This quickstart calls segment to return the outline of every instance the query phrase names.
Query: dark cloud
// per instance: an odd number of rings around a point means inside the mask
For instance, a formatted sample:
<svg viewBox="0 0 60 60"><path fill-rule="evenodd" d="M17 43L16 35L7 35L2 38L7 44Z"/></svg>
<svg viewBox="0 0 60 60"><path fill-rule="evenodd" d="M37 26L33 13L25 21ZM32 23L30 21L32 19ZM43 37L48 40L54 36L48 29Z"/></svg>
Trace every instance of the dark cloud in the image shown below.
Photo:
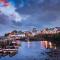
<svg viewBox="0 0 60 60"><path fill-rule="evenodd" d="M43 0L41 3L41 0L23 0L24 3L21 3L24 5L21 9L20 4L22 4L17 2L18 4L17 8L18 6L17 10L18 12L26 14L30 14L41 11L41 10L45 11L49 10L50 11L60 11L60 0Z"/></svg>
<svg viewBox="0 0 60 60"><path fill-rule="evenodd" d="M44 10L55 11L60 11L60 0L45 0L43 4L42 5L42 9Z"/></svg>
<svg viewBox="0 0 60 60"><path fill-rule="evenodd" d="M16 22L14 20L13 24L16 25L20 26L19 25L21 26L25 24L23 23L30 24L28 25L32 24L32 25L36 24L40 22L40 24L42 20L43 24L45 22L46 24L46 20L48 22L57 20L58 16L60 16L60 0L9 0L14 2L17 9L16 11L21 14L24 15L30 15L32 16L28 19L25 20L24 23ZM23 6L22 8L20 5L21 3ZM27 21L28 20L29 23L26 23ZM33 21L33 23L31 22L29 21ZM5 20L6 20L6 19L5 18ZM4 23L5 23L5 22L4 21Z"/></svg>
<svg viewBox="0 0 60 60"><path fill-rule="evenodd" d="M1 13L0 14L0 24L4 24L3 25L9 22L6 21L8 21L7 18L7 16Z"/></svg>
<svg viewBox="0 0 60 60"><path fill-rule="evenodd" d="M44 1L40 0L24 0L26 1L22 0L25 2L23 3L27 5L23 5L25 6L21 8L22 7L18 7L17 10L20 14L30 14L32 16L28 19L31 20L35 21L33 22L34 24L36 20L38 22L42 22L40 21L46 22L47 21L48 22L57 20L58 16L60 16L60 0L42 0ZM27 2L27 3L26 4L26 2Z"/></svg>
<svg viewBox="0 0 60 60"><path fill-rule="evenodd" d="M18 27L22 26L22 23L20 22L12 21L13 25L18 26Z"/></svg>
<svg viewBox="0 0 60 60"><path fill-rule="evenodd" d="M6 25L11 26L12 25L16 26L20 26L22 24L19 22L17 22L11 19L9 19L9 16L7 16L2 13L0 13L0 23L1 25L5 25L8 26Z"/></svg>

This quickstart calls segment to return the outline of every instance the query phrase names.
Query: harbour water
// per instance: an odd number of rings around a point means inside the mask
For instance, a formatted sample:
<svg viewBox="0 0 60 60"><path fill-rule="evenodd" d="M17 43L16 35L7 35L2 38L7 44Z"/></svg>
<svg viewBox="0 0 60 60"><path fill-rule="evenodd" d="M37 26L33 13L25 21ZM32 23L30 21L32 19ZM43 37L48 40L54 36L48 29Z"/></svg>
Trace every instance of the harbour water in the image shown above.
<svg viewBox="0 0 60 60"><path fill-rule="evenodd" d="M57 47L55 43L48 41L37 41L29 42L31 41L26 42L20 41L21 46L19 46L18 51L11 54L5 55L7 56L0 55L0 60L60 60L60 48L58 46Z"/></svg>

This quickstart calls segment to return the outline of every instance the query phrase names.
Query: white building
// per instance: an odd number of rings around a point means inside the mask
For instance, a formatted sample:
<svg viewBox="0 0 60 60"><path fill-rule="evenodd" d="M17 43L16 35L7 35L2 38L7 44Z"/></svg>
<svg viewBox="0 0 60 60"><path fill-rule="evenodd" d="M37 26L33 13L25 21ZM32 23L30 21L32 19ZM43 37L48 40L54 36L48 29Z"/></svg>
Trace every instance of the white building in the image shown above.
<svg viewBox="0 0 60 60"><path fill-rule="evenodd" d="M11 37L25 37L25 34L19 34L17 35L11 35Z"/></svg>

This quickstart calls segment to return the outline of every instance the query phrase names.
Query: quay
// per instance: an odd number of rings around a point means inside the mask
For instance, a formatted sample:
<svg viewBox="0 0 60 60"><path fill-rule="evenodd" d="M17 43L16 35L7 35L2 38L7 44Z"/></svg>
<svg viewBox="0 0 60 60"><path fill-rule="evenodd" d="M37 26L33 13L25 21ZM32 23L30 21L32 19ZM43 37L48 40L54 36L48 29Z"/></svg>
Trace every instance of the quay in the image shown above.
<svg viewBox="0 0 60 60"><path fill-rule="evenodd" d="M0 38L0 55L6 56L7 55L11 56L15 55L18 51L18 49L20 45L19 41L15 39L2 38L1 40Z"/></svg>

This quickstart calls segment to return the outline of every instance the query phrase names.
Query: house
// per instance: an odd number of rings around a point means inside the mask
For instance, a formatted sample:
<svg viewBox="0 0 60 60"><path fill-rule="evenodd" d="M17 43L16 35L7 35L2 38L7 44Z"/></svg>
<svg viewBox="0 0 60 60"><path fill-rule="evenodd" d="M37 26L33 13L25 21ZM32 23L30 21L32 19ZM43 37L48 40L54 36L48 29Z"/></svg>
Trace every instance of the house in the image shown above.
<svg viewBox="0 0 60 60"><path fill-rule="evenodd" d="M42 33L45 34L55 34L56 33L56 29L54 28L47 28L43 30Z"/></svg>
<svg viewBox="0 0 60 60"><path fill-rule="evenodd" d="M34 35L38 34L38 30L35 28L33 28L32 31L32 36L36 36Z"/></svg>
<svg viewBox="0 0 60 60"><path fill-rule="evenodd" d="M8 38L13 39L11 38L15 39L19 39L25 37L25 33L20 32L22 31L16 31L18 32L14 31L10 33L9 32Z"/></svg>
<svg viewBox="0 0 60 60"><path fill-rule="evenodd" d="M26 37L31 37L32 35L33 34L29 31L26 31L25 34Z"/></svg>
<svg viewBox="0 0 60 60"><path fill-rule="evenodd" d="M44 34L53 34L60 33L60 27L56 27L54 28L46 28L41 32Z"/></svg>
<svg viewBox="0 0 60 60"><path fill-rule="evenodd" d="M53 29L57 32L55 33L60 33L60 27L55 27L55 29Z"/></svg>

